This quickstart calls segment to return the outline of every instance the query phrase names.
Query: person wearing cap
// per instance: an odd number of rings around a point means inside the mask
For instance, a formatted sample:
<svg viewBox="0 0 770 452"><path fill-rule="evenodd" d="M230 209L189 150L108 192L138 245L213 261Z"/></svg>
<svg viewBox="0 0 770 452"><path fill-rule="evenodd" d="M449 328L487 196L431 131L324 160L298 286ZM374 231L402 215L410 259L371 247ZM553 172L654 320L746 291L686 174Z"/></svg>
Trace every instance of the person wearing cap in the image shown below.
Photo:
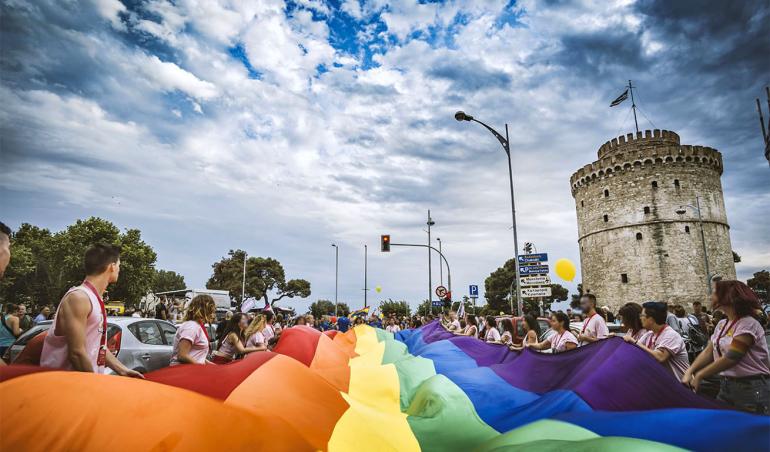
<svg viewBox="0 0 770 452"><path fill-rule="evenodd" d="M666 323L667 311L667 303L657 302L645 302L643 306L643 310L640 316L642 323L642 327L649 331L636 342L631 334L623 337L628 343L634 343L648 353L660 363L666 365L677 379L681 379L685 374L689 366L688 354L683 338Z"/></svg>
<svg viewBox="0 0 770 452"><path fill-rule="evenodd" d="M604 318L597 311L596 306L597 300L595 295L588 293L582 296L580 302L581 308L587 316L583 323L578 339L580 342L580 347L608 337L609 331Z"/></svg>

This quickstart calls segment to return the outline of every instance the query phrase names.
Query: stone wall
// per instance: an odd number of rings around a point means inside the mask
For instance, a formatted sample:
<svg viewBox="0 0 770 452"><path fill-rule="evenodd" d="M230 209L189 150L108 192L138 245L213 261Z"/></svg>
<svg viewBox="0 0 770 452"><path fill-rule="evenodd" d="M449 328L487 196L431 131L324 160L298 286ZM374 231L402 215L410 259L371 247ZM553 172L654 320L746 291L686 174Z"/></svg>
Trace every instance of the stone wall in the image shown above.
<svg viewBox="0 0 770 452"><path fill-rule="evenodd" d="M682 205L696 204L696 196L700 197L710 270L727 278L735 278L735 271L720 178L722 171L722 161L720 152L707 147L679 145L679 135L669 131L656 130L620 137L604 144L599 150L599 160L580 169L571 177L572 191L576 204L583 288L596 295L600 305L609 305L616 309L624 303L656 300L689 305L696 300L707 301L706 275L699 224L695 210L689 207L684 215L676 212Z"/></svg>

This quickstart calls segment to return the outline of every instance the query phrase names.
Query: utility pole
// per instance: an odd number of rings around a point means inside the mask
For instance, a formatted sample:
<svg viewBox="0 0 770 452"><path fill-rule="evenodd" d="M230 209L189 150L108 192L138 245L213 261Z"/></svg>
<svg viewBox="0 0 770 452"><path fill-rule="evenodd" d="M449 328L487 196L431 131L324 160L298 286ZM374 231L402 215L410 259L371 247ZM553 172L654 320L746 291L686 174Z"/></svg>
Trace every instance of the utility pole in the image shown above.
<svg viewBox="0 0 770 452"><path fill-rule="evenodd" d="M368 248L366 244L364 245L365 251L365 274L364 301L364 309L368 306L367 302L368 290Z"/></svg>
<svg viewBox="0 0 770 452"><path fill-rule="evenodd" d="M439 260L440 264L440 285L444 286L443 285L443 264L442 260ZM439 253L443 252L442 251L442 243L440 238L437 238L437 239L439 246Z"/></svg>
<svg viewBox="0 0 770 452"><path fill-rule="evenodd" d="M338 271L339 265L338 267L339 259L339 247L335 244L331 244L335 249L335 316L339 315L338 314Z"/></svg>
<svg viewBox="0 0 770 452"><path fill-rule="evenodd" d="M245 300L245 288L246 268L247 254L244 250L243 268L242 281L242 291L241 306Z"/></svg>

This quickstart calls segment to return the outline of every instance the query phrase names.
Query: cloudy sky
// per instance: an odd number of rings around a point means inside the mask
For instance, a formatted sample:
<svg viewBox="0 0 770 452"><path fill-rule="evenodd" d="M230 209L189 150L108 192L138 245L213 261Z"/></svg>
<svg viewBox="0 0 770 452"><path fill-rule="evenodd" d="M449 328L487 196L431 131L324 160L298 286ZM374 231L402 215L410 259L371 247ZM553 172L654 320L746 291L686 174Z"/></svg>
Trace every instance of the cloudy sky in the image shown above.
<svg viewBox="0 0 770 452"><path fill-rule="evenodd" d="M627 106L607 108L629 78L638 86L641 127L677 130L684 143L710 145L724 153L723 183L734 249L744 258L737 268L741 279L770 264L770 170L764 158L754 100L770 80L770 8L766 1L526 1L294 0L181 0L1 0L2 48L0 99L0 218L14 229L24 221L58 230L78 219L93 215L107 218L122 228L138 228L158 253L158 267L182 272L190 286L203 287L213 263L233 247L281 260L289 277L304 277L312 282L313 297L294 306L334 296L334 241L340 245L340 301L362 306L363 244L369 244L369 284L383 289L371 298L406 298L414 304L427 296L426 252L397 247L389 254L379 253L379 234L390 233L396 242L424 242L427 210L433 211L433 237L440 237L452 267L455 295L462 295L512 255L506 158L495 139L478 125L455 122L453 112L462 109L500 129L509 124L514 157L520 242L533 241L542 252L579 262L575 212L568 179L573 171L595 159L597 148L608 139L633 130ZM434 282L440 269L435 259Z"/></svg>

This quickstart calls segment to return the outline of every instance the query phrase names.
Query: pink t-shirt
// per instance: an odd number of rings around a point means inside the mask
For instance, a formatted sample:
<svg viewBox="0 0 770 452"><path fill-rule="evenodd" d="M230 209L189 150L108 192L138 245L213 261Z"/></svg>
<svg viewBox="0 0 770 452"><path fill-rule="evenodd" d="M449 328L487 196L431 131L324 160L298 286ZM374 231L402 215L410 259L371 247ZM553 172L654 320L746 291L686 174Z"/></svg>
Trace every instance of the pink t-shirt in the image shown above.
<svg viewBox="0 0 770 452"><path fill-rule="evenodd" d="M189 355L196 363L201 364L205 363L206 358L209 352L209 343L207 337L199 323L194 321L184 321L177 329L173 343L173 348L171 360L171 365L175 365L180 364L178 358L179 342L184 339L190 341L192 345Z"/></svg>
<svg viewBox="0 0 770 452"><path fill-rule="evenodd" d="M551 339L551 348L554 353L558 353L562 352L567 351L566 346L567 343L572 343L578 346L578 341L574 334L568 330L565 330L561 335L555 334Z"/></svg>
<svg viewBox="0 0 770 452"><path fill-rule="evenodd" d="M770 375L770 367L767 346L764 329L758 321L750 316L746 316L728 324L728 319L721 320L716 326L711 338L714 351L714 361L726 354L734 337L741 335L748 335L752 337L754 342L742 359L734 366L724 371L720 375L728 377L741 377L752 376L761 374ZM716 342L719 336L719 343Z"/></svg>
<svg viewBox="0 0 770 452"><path fill-rule="evenodd" d="M450 322L448 327L450 331L456 331L458 332L462 330L460 322L456 319Z"/></svg>
<svg viewBox="0 0 770 452"><path fill-rule="evenodd" d="M266 345L266 341L264 335L260 332L255 332L248 338L246 343L246 347L256 347L260 345Z"/></svg>
<svg viewBox="0 0 770 452"><path fill-rule="evenodd" d="M663 349L669 352L670 356L666 363L671 371L678 380L680 380L690 365L686 348L683 338L672 328L666 325L656 338L654 331L649 331L638 340L636 343L644 345L648 348L655 351Z"/></svg>
<svg viewBox="0 0 770 452"><path fill-rule="evenodd" d="M598 339L603 339L607 337L609 333L609 330L603 317L597 313L584 320L583 326L580 333ZM590 342L581 341L580 345L586 345Z"/></svg>
<svg viewBox="0 0 770 452"><path fill-rule="evenodd" d="M498 342L501 340L501 336L497 328L492 327L494 328L489 329L486 334L486 342Z"/></svg>
<svg viewBox="0 0 770 452"><path fill-rule="evenodd" d="M267 324L263 330L262 333L264 337L265 343L269 342L275 335L275 330L273 326L269 324Z"/></svg>

